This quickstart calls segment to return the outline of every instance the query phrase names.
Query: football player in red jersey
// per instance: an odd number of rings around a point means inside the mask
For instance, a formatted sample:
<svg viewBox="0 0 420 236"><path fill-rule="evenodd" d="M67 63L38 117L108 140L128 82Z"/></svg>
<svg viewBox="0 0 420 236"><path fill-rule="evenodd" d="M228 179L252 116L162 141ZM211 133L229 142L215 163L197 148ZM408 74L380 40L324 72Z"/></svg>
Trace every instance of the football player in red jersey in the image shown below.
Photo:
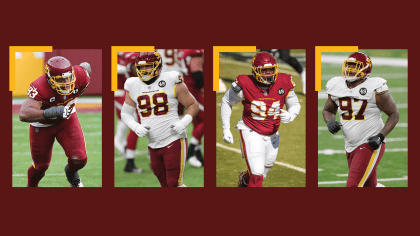
<svg viewBox="0 0 420 236"><path fill-rule="evenodd" d="M399 112L394 100L390 94L385 79L378 77L369 77L372 70L372 61L369 56L361 52L357 52L350 55L348 59L344 61L342 68L342 76L334 77L327 82L326 87L326 91L328 98L323 110L323 116L329 130L332 134L336 134L342 128L345 140L345 147L349 171L346 187L385 187L377 181L377 167L385 151L386 141L386 137L393 129L399 120ZM383 111L388 117L384 125L381 117ZM340 122L336 121L336 115L339 106Z"/></svg>
<svg viewBox="0 0 420 236"><path fill-rule="evenodd" d="M44 177L45 173L49 166L51 160L53 144L56 138L63 148L68 159L68 163L65 167L65 173L71 187L83 187L78 171L86 165L87 160L84 136L78 118L76 111L75 104L78 97L83 94L89 83L90 79L91 69L89 64L85 62L78 66L72 66L69 60L60 56L49 58L45 66L45 73L36 80L31 83L27 93L28 97L22 105L19 114L20 121L30 123L30 146L33 163L28 170L28 187L37 187L40 180Z"/></svg>
<svg viewBox="0 0 420 236"><path fill-rule="evenodd" d="M240 143L243 159L244 157L249 170L240 172L238 187L262 187L262 183L273 165L277 157L279 144L279 137L278 130L281 122L286 123L292 122L298 115L301 107L298 98L293 90L295 85L290 74L278 73L278 65L275 59L270 53L264 52L258 52L252 60L252 75L239 75L224 96L221 103L221 115L223 130L223 140L228 143L233 143L233 138L230 128L230 119L233 105L242 102L244 108L242 118L235 127L240 133ZM285 104L288 111L282 109Z"/></svg>
<svg viewBox="0 0 420 236"><path fill-rule="evenodd" d="M199 104L200 109L198 114L193 121L193 127L192 136L188 150L188 154L187 158L189 163L193 166L198 167L202 167L204 164L204 159L201 152L201 144L202 138L204 134L204 81L203 77L204 63L204 49L179 49L178 54L178 61L180 69L184 76L185 83L187 86L191 94L192 94Z"/></svg>

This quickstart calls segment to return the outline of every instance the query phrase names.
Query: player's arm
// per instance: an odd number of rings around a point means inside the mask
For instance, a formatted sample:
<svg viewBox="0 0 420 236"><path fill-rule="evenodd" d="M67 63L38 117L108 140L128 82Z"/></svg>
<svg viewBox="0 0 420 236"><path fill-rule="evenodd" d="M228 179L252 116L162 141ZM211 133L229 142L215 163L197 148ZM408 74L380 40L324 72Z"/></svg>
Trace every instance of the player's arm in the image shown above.
<svg viewBox="0 0 420 236"><path fill-rule="evenodd" d="M327 124L327 126L330 132L334 134L338 132L341 128L341 123L335 120L338 107L332 99L330 94L329 96L328 94L328 98L324 107L323 112L323 116L324 120Z"/></svg>
<svg viewBox="0 0 420 236"><path fill-rule="evenodd" d="M85 69L89 77L90 77L92 72L90 64L87 62L83 62L79 65Z"/></svg>
<svg viewBox="0 0 420 236"><path fill-rule="evenodd" d="M196 83L197 88L202 89L203 89L204 85L204 81L203 68L204 58L201 56L195 56L191 58L190 65L190 69L193 77Z"/></svg>
<svg viewBox="0 0 420 236"><path fill-rule="evenodd" d="M147 126L144 126L136 121L134 115L136 111L136 104L132 99L128 91L127 91L125 99L125 101L121 110L121 119L123 122L125 124L132 130L140 137L144 137L148 134L148 130L151 128Z"/></svg>
<svg viewBox="0 0 420 236"><path fill-rule="evenodd" d="M281 109L280 118L281 116L281 121L284 123L289 123L293 121L298 115L300 112L301 106L299 102L299 100L297 96L293 90L291 90L285 102L287 110L287 111Z"/></svg>
<svg viewBox="0 0 420 236"><path fill-rule="evenodd" d="M196 100L191 94L188 89L184 82L176 84L176 90L175 88L176 96L176 97L181 104L186 108L186 116L191 116L191 122L193 118L198 114L199 108L198 102ZM183 120L186 117L184 116Z"/></svg>
<svg viewBox="0 0 420 236"><path fill-rule="evenodd" d="M388 117L383 128L380 132L380 134L381 134L385 137L390 133L398 122L399 120L399 112L397 108L396 104L394 100L389 92L385 92L385 93L375 95L377 105L380 110L385 113Z"/></svg>
<svg viewBox="0 0 420 236"><path fill-rule="evenodd" d="M186 85L182 82L175 85L176 87L175 89L176 97L181 104L186 108L186 115L180 120L174 123L171 127L174 133L181 135L183 135L186 131L187 126L191 123L194 117L198 114L199 108L198 102L196 100L191 94L188 89Z"/></svg>
<svg viewBox="0 0 420 236"><path fill-rule="evenodd" d="M20 121L25 122L37 122L42 121L47 119L60 118L67 118L71 116L70 111L68 107L66 106L61 106L53 107L43 110L41 109L42 103L34 99L30 98L28 98L22 105L19 113L19 117Z"/></svg>
<svg viewBox="0 0 420 236"><path fill-rule="evenodd" d="M222 99L221 104L221 116L223 132L223 140L228 143L233 143L233 137L231 132L230 131L230 120L232 112L232 106L238 103L244 99L242 89L236 82L234 82L229 90L227 91Z"/></svg>

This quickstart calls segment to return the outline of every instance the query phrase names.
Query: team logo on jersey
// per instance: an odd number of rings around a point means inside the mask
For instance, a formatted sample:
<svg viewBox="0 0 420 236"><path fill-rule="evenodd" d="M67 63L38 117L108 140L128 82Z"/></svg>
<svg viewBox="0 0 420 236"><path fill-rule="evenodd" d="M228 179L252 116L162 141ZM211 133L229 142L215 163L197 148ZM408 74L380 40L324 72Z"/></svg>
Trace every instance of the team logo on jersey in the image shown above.
<svg viewBox="0 0 420 236"><path fill-rule="evenodd" d="M158 86L161 87L165 87L166 86L166 82L162 80L160 82L159 80Z"/></svg>
<svg viewBox="0 0 420 236"><path fill-rule="evenodd" d="M286 91L282 88L281 87L278 91L279 96L280 95L283 95L285 92Z"/></svg>
<svg viewBox="0 0 420 236"><path fill-rule="evenodd" d="M75 95L76 94L77 94L79 90L77 89L79 88L75 88L72 93Z"/></svg>
<svg viewBox="0 0 420 236"><path fill-rule="evenodd" d="M55 97L51 97L53 98L50 98L50 101L51 103L55 101Z"/></svg>
<svg viewBox="0 0 420 236"><path fill-rule="evenodd" d="M367 89L365 88L361 88L359 91L360 94L362 95L366 95L367 93Z"/></svg>

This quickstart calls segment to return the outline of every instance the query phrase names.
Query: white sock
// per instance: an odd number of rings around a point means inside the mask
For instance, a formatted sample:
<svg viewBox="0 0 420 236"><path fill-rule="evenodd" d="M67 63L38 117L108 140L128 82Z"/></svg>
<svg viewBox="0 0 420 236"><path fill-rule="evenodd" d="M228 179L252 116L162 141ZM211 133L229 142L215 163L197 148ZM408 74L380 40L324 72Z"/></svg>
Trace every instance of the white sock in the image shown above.
<svg viewBox="0 0 420 236"><path fill-rule="evenodd" d="M198 145L199 144L199 140L193 137L190 139L190 143L194 145Z"/></svg>
<svg viewBox="0 0 420 236"><path fill-rule="evenodd" d="M126 150L126 157L125 155L126 159L134 159L135 157L135 152L136 152L135 150L127 149Z"/></svg>
<svg viewBox="0 0 420 236"><path fill-rule="evenodd" d="M121 120L118 120L117 123L115 136L115 140L121 143L122 142L125 140L125 134L128 128Z"/></svg>

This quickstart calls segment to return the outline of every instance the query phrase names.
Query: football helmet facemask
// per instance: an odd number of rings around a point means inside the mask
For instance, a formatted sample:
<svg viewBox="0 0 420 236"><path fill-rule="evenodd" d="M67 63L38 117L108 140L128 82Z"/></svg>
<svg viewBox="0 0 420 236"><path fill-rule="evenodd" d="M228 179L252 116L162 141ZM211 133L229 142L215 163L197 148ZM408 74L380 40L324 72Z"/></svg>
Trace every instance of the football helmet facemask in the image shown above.
<svg viewBox="0 0 420 236"><path fill-rule="evenodd" d="M342 77L346 79L346 81L351 82L353 82L359 79L363 79L368 78L372 70L372 62L369 56L361 52L357 52L352 54L351 54L348 59L344 61L342 68Z"/></svg>
<svg viewBox="0 0 420 236"><path fill-rule="evenodd" d="M56 56L49 59L45 66L45 72L47 76L47 80L53 89L57 91L58 94L63 95L68 95L72 93L74 89L76 79L74 71L70 61L65 58L60 56Z"/></svg>
<svg viewBox="0 0 420 236"><path fill-rule="evenodd" d="M161 72L162 68L162 59L161 55L157 52L140 52L136 59L135 65L137 74L140 79L145 82L149 81L154 78L159 76Z"/></svg>
<svg viewBox="0 0 420 236"><path fill-rule="evenodd" d="M259 82L265 84L270 84L274 83L277 78L278 72L278 65L273 55L267 52L263 51L258 53L253 57L252 62L252 70L254 78Z"/></svg>

